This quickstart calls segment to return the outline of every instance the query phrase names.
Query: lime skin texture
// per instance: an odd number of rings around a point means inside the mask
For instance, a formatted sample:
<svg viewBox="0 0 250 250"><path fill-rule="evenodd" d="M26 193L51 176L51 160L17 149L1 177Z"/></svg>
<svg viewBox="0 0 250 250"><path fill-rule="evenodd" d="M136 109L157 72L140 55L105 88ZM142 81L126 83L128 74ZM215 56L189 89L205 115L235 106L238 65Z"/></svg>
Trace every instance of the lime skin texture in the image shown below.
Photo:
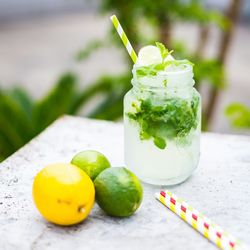
<svg viewBox="0 0 250 250"><path fill-rule="evenodd" d="M94 182L96 194L96 200L98 204L108 215L116 217L126 217L132 215L139 207L142 201L143 195L143 189L141 184L138 178L130 171L124 167L113 167L105 170L98 175Z"/></svg>
<svg viewBox="0 0 250 250"><path fill-rule="evenodd" d="M93 150L85 150L87 151L83 151L75 155L71 161L71 164L75 165L80 168L87 173L92 180L93 180L105 169L110 167L110 163L106 157L101 153L97 151Z"/></svg>

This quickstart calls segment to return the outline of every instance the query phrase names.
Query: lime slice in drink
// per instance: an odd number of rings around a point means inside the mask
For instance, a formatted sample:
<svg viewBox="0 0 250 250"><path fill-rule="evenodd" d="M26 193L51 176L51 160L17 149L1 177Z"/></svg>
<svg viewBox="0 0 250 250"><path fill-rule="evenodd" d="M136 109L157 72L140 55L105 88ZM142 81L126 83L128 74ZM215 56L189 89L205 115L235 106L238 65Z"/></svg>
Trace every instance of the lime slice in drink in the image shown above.
<svg viewBox="0 0 250 250"><path fill-rule="evenodd" d="M154 64L158 64L162 63L162 58L161 53L158 47L150 45L148 46L144 46L146 47L141 48L138 54L138 58L136 64L139 66L146 66Z"/></svg>

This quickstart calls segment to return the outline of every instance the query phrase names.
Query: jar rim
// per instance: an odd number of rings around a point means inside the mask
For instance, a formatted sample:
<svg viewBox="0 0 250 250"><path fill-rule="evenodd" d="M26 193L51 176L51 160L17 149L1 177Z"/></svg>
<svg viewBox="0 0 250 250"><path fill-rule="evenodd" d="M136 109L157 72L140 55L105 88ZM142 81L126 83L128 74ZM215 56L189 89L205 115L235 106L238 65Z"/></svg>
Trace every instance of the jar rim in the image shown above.
<svg viewBox="0 0 250 250"><path fill-rule="evenodd" d="M182 66L186 67L183 69L178 70L174 71L161 71L160 70L159 75L169 76L168 75L174 76L172 75L177 75L179 76L180 74L184 74L192 72L193 68L191 65L187 64L183 64Z"/></svg>
<svg viewBox="0 0 250 250"><path fill-rule="evenodd" d="M181 66L185 66L185 68L174 71L160 71L157 75L151 76L153 75L148 75L141 77L137 77L136 71L139 67L138 68L135 64L132 70L133 76L133 78L131 82L133 86L139 86L145 88L155 89L164 88L177 88L189 87L194 85L193 74L193 66L189 64L184 64ZM164 84L164 81L168 82L166 83L168 84ZM157 83L160 81L162 84Z"/></svg>
<svg viewBox="0 0 250 250"><path fill-rule="evenodd" d="M174 71L159 71L159 74L164 75L176 75L176 74L178 75L188 73L192 71L193 70L193 66L187 63L184 63L180 66L185 67L185 68ZM133 73L136 73L136 70L142 67L143 66L137 66L135 63L132 70Z"/></svg>

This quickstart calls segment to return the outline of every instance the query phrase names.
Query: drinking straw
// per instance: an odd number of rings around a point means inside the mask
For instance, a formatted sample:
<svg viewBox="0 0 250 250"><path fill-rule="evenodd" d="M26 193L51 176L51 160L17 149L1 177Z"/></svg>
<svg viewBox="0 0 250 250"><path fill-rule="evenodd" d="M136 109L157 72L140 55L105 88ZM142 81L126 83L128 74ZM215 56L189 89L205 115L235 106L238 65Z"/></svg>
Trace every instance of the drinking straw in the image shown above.
<svg viewBox="0 0 250 250"><path fill-rule="evenodd" d="M155 196L159 201L180 217L195 229L212 242L220 248L226 250L239 250L248 249L244 244L244 246L237 240L235 238L202 214L198 211L189 205L184 201L173 194L169 191L161 191L160 193L156 193Z"/></svg>
<svg viewBox="0 0 250 250"><path fill-rule="evenodd" d="M136 63L137 57L137 56L128 39L125 33L116 16L117 15L112 15L110 18L121 39L127 50L133 62Z"/></svg>

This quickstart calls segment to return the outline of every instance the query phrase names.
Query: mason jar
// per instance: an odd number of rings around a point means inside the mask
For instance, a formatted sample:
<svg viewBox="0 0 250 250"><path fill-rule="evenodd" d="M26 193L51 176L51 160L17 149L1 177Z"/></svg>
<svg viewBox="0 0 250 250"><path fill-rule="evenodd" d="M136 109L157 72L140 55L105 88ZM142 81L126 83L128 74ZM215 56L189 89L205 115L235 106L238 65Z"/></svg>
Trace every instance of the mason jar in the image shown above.
<svg viewBox="0 0 250 250"><path fill-rule="evenodd" d="M155 75L140 77L137 76L137 69L135 64L132 71L133 75L132 83L133 87L125 96L124 101L124 126L125 160L126 166L138 176L144 182L155 185L174 185L182 182L191 175L198 165L200 152L201 114L201 101L200 96L194 87L193 72L192 65L186 64L172 70L160 72Z"/></svg>

